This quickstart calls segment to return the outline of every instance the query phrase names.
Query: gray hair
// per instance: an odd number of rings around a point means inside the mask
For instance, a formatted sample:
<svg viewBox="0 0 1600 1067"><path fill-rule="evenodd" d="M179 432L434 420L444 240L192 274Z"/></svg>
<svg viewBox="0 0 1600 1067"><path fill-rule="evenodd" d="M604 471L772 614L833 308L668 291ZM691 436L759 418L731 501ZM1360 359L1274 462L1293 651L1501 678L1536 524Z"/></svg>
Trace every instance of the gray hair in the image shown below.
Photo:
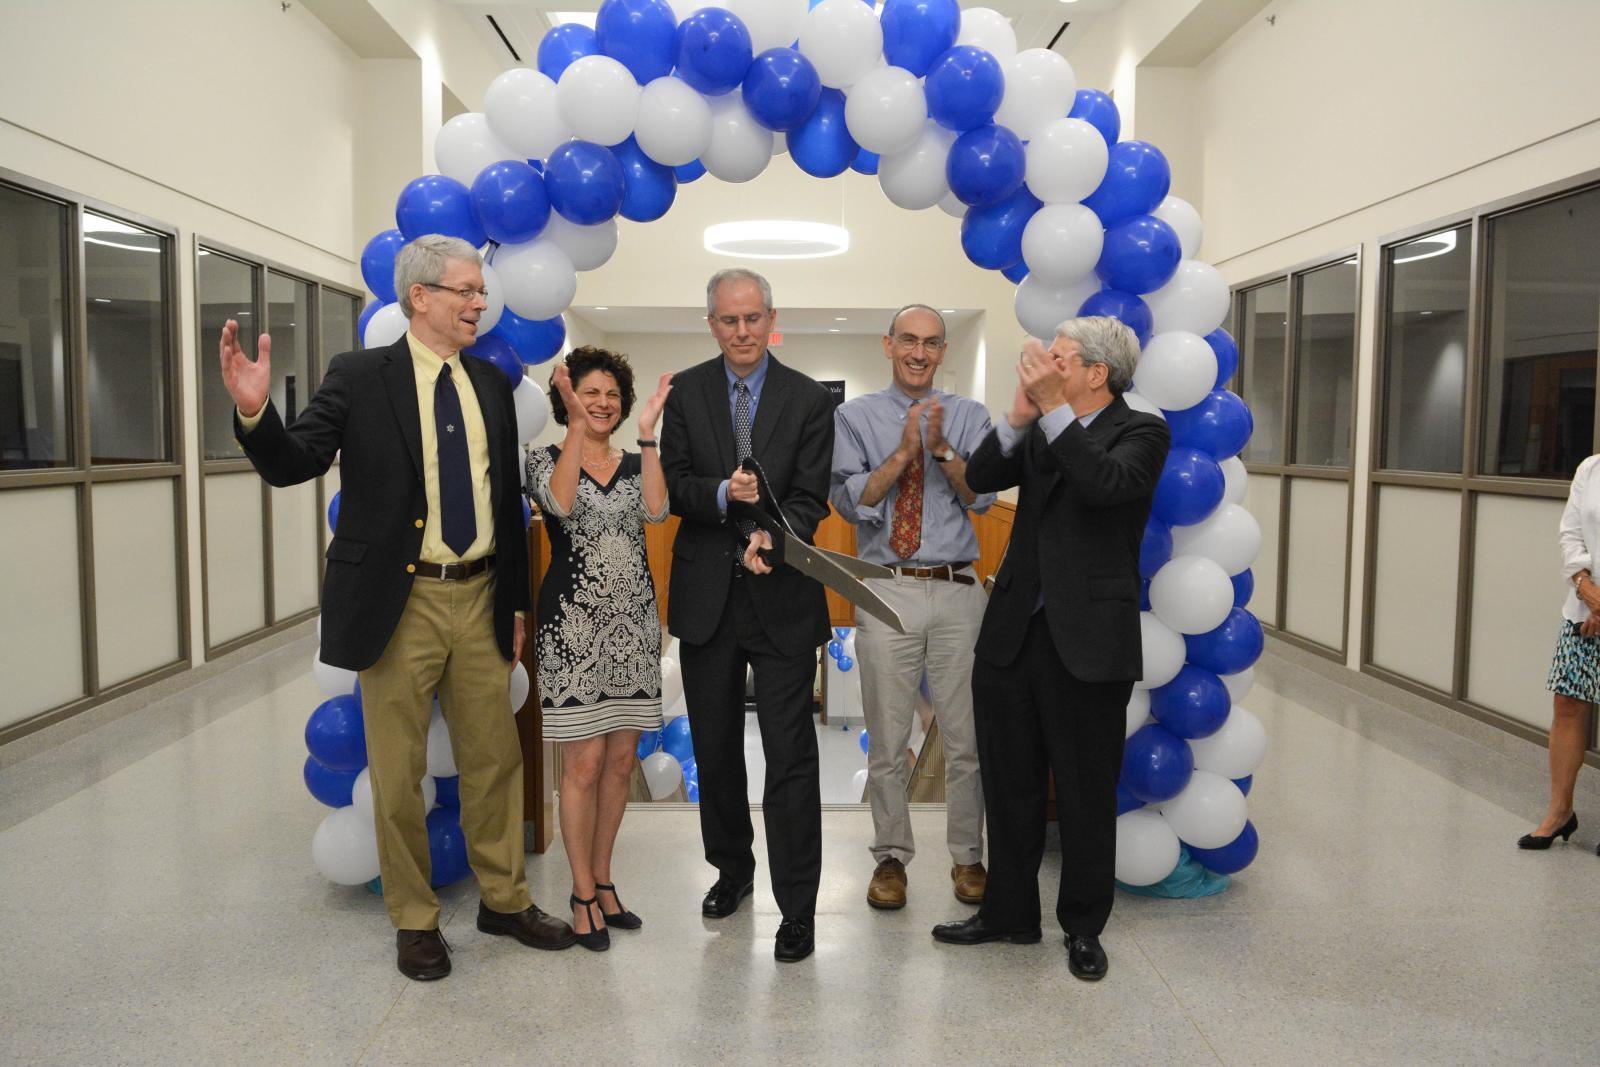
<svg viewBox="0 0 1600 1067"><path fill-rule="evenodd" d="M762 295L765 309L770 312L774 309L770 284L762 275L746 268L726 268L713 274L707 284L706 292L707 316L715 315L715 295L720 286L729 282L748 281L757 285Z"/></svg>
<svg viewBox="0 0 1600 1067"><path fill-rule="evenodd" d="M1107 368L1107 386L1114 395L1121 395L1132 382L1140 350L1138 340L1132 329L1118 319L1104 316L1067 319L1056 328L1056 336L1076 342L1079 347L1081 361L1086 367L1103 363Z"/></svg>
<svg viewBox="0 0 1600 1067"><path fill-rule="evenodd" d="M940 324L940 337L948 337L946 324L941 313L928 305L919 303L912 303L902 307L894 313L886 332L886 336L893 336L899 318L905 313L912 310L922 310L928 312L936 317Z"/></svg>
<svg viewBox="0 0 1600 1067"><path fill-rule="evenodd" d="M463 260L479 266L482 261L476 248L463 239L436 234L427 234L405 244L396 256L394 282L399 304L405 317L409 319L413 312L409 297L409 289L416 284L437 284L443 276L449 260Z"/></svg>

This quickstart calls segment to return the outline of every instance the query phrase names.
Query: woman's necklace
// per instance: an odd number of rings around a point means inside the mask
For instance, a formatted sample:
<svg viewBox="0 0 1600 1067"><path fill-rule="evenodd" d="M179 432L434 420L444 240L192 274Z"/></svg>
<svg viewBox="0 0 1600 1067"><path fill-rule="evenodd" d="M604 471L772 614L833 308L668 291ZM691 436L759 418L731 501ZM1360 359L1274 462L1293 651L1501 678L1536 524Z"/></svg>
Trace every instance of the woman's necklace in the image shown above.
<svg viewBox="0 0 1600 1067"><path fill-rule="evenodd" d="M593 474L602 473L608 473L614 464L620 456L620 451L607 447L597 455L592 452L585 446L582 452L582 466Z"/></svg>

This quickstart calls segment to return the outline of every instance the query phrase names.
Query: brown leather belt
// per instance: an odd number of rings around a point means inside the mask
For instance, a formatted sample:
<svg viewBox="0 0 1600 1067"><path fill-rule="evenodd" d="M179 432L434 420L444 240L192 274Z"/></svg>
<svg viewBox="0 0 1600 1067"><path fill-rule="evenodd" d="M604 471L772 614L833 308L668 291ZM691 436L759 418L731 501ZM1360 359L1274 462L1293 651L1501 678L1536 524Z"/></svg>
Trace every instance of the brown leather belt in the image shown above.
<svg viewBox="0 0 1600 1067"><path fill-rule="evenodd" d="M943 580L965 585L975 585L975 579L972 575L959 573L960 570L970 566L970 562L953 565L943 565L932 567L893 566L892 569L905 576L923 580Z"/></svg>
<svg viewBox="0 0 1600 1067"><path fill-rule="evenodd" d="M463 580L474 576L492 567L494 562L494 556L490 555L476 560L454 563L439 564L420 562L415 563L415 574L419 577L425 577L448 581Z"/></svg>

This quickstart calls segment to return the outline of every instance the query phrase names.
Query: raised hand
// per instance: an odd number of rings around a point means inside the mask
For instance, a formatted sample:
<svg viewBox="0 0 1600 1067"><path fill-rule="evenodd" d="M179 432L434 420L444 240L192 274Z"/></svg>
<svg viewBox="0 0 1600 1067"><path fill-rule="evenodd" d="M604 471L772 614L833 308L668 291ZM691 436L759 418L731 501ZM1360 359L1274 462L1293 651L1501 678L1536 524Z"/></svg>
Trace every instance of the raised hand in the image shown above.
<svg viewBox="0 0 1600 1067"><path fill-rule="evenodd" d="M671 388L672 373L666 373L660 377L658 388L642 405L638 422L639 438L649 440L655 439L657 424Z"/></svg>
<svg viewBox="0 0 1600 1067"><path fill-rule="evenodd" d="M260 412L268 400L271 383L270 357L271 343L269 335L263 332L258 338L258 359L252 362L238 343L238 323L230 318L223 327L219 347L220 365L225 386L240 413L248 417Z"/></svg>
<svg viewBox="0 0 1600 1067"><path fill-rule="evenodd" d="M943 427L944 408L937 398L931 398L927 403L927 420L923 432L923 438L929 451L936 454L943 454L949 447L944 434Z"/></svg>
<svg viewBox="0 0 1600 1067"><path fill-rule="evenodd" d="M907 462L923 447L921 416L927 407L927 401L913 403L907 412L901 440L898 446L898 450Z"/></svg>
<svg viewBox="0 0 1600 1067"><path fill-rule="evenodd" d="M1066 384L1065 369L1057 358L1036 340L1030 338L1025 342L1018 368L1019 381L1028 398L1039 412L1049 411L1066 403Z"/></svg>
<svg viewBox="0 0 1600 1067"><path fill-rule="evenodd" d="M569 367L563 362L555 368L552 377L552 383L563 403L567 418L568 435L581 436L588 427L589 421L587 412L576 395L572 384Z"/></svg>

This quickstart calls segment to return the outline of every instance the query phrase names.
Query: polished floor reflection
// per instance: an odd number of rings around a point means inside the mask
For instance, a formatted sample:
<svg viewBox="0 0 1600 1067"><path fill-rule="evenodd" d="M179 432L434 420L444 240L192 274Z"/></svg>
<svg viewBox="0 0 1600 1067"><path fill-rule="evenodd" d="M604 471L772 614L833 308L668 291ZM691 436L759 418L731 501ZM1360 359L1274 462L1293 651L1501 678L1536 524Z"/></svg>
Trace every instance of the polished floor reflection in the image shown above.
<svg viewBox="0 0 1600 1067"><path fill-rule="evenodd" d="M1584 823L1570 845L1535 855L1512 847L1543 807L1541 755L1534 747L1469 740L1388 704L1371 686L1341 687L1288 653L1268 655L1247 703L1269 728L1272 747L1249 800L1264 843L1259 860L1224 895L1188 903L1120 897L1105 938L1112 973L1098 986L1073 981L1050 923L1043 945L958 948L933 944L928 928L966 912L950 895L940 810L915 811L921 855L910 867L910 906L896 913L871 912L864 904L870 825L865 809L829 808L816 958L781 968L770 957L777 917L761 871L753 905L721 923L701 919L697 900L712 876L701 860L693 808L653 804L631 810L618 845L617 882L646 928L614 935L610 953L536 953L476 932L471 884L445 894L445 933L455 951L455 975L440 984L412 985L394 971L392 940L377 897L328 885L311 866L308 842L323 811L299 784L305 716L316 702L306 638L47 749L39 740L0 759L0 927L6 934L0 1062L329 1063L680 1063L1037 1062L1412 1063L1594 1062L1600 1045L1600 970L1594 963L1592 904L1600 887L1600 797L1587 770L1578 806ZM568 894L566 865L557 851L528 859L536 900L554 909ZM1047 884L1061 860L1047 856Z"/></svg>

